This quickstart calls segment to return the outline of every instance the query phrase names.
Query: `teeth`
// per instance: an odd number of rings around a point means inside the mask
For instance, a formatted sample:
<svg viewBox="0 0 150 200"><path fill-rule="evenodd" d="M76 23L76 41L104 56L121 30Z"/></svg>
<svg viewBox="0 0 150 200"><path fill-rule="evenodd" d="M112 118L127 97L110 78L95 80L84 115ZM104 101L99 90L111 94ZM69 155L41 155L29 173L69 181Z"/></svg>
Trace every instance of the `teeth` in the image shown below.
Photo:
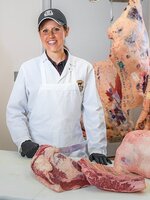
<svg viewBox="0 0 150 200"><path fill-rule="evenodd" d="M48 41L48 44L55 44L57 42L55 41Z"/></svg>

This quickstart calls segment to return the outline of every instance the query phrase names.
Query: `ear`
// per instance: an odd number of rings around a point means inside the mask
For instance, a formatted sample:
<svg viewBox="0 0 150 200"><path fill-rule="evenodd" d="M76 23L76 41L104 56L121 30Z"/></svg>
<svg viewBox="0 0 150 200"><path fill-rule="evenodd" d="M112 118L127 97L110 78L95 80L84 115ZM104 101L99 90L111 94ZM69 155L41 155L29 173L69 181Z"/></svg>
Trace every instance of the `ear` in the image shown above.
<svg viewBox="0 0 150 200"><path fill-rule="evenodd" d="M65 37L67 37L69 33L69 27L67 27L65 31Z"/></svg>
<svg viewBox="0 0 150 200"><path fill-rule="evenodd" d="M41 37L41 33L39 29L38 31L39 37Z"/></svg>

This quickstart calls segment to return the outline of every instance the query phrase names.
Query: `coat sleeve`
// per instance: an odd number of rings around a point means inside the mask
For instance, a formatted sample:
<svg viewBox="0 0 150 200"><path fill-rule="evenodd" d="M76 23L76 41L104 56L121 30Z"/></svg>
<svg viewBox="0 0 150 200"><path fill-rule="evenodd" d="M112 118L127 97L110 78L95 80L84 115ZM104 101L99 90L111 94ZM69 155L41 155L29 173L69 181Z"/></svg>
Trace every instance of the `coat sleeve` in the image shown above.
<svg viewBox="0 0 150 200"><path fill-rule="evenodd" d="M106 150L107 145L106 130L106 126L105 121L104 112L100 98L97 90L95 76L93 67L91 66L88 73L87 78L84 94L83 101L83 120L86 132L88 143L88 152L89 154L94 153L101 153L106 155L107 151Z"/></svg>
<svg viewBox="0 0 150 200"><path fill-rule="evenodd" d="M30 139L29 130L28 132L28 128L27 111L28 113L27 106L27 97L25 81L23 70L23 68L21 67L18 74L17 78L14 84L14 86L9 99L6 110L6 120L7 126L11 135L13 141L18 147L18 149L20 149L21 143L25 141Z"/></svg>

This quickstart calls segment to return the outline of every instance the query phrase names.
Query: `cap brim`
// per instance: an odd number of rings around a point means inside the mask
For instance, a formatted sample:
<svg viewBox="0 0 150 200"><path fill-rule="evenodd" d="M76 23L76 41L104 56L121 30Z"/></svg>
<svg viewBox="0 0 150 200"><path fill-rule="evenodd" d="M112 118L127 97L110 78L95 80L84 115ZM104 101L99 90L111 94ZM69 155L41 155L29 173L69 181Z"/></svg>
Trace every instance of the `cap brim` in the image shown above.
<svg viewBox="0 0 150 200"><path fill-rule="evenodd" d="M65 24L61 22L56 20L57 19L55 19L51 17L45 17L45 18L41 20L38 24L38 28L42 22L48 19L50 19L54 21L60 25L64 25Z"/></svg>

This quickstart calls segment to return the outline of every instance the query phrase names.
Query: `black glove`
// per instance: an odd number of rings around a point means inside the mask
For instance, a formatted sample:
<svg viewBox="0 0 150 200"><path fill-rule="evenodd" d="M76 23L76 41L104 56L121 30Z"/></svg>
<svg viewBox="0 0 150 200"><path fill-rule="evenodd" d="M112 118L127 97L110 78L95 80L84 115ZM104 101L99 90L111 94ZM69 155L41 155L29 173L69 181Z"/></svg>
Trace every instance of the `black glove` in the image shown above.
<svg viewBox="0 0 150 200"><path fill-rule="evenodd" d="M96 161L96 163L103 164L103 165L112 164L111 160L108 158L103 154L96 153L92 153L89 157L89 159L92 163L92 161Z"/></svg>
<svg viewBox="0 0 150 200"><path fill-rule="evenodd" d="M24 157L25 156L29 158L32 158L36 152L39 147L39 144L35 143L30 140L27 140L21 144L21 156Z"/></svg>

